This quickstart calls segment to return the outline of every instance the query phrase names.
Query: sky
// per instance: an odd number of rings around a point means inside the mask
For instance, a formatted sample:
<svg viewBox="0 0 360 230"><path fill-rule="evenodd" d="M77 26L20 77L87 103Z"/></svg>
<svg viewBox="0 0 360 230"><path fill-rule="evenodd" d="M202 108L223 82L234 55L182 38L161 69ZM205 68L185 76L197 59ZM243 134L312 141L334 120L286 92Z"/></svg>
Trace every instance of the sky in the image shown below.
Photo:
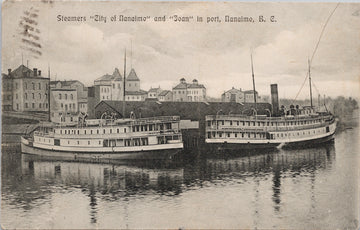
<svg viewBox="0 0 360 230"><path fill-rule="evenodd" d="M141 80L141 88L145 90L159 86L163 89L172 89L183 76L190 83L194 78L206 86L208 96L219 98L223 92L233 87L245 90L252 89L251 66L251 52L253 60L256 88L260 95L270 95L270 84L278 83L280 97L295 99L306 77L308 69L308 58L312 57L314 50L326 21L336 6L336 3L288 3L190 2L78 2L44 1L39 2L9 1L3 4L2 39L2 72L6 73L9 68L14 69L23 63L31 68L39 68L46 76L50 65L51 80L80 80L87 86L91 86L96 79L107 73L112 74L116 67L123 73L125 48L127 52L127 74L133 67ZM341 3L329 20L311 64L311 76L314 84L313 95L319 94L333 97L342 96L359 98L360 78L360 3ZM31 17L26 12L37 14L32 25L39 32L34 33L39 39L29 38L37 44L23 43L24 17ZM151 16L146 22L111 22L110 17L114 15L136 16ZM254 17L255 23L224 23L224 15L235 16ZM86 17L86 22L57 22L57 15ZM173 15L184 16L193 16L194 20L189 22L175 22L168 18ZM310 97L307 81L297 98L304 99ZM92 21L89 17L96 14L106 16L106 23ZM222 22L207 23L207 17L220 17ZM166 16L166 22L153 22L155 16ZM257 20L261 14L267 21L261 23ZM195 20L197 16L203 17L204 21L200 23ZM38 44L42 47L35 47L37 52L27 50ZM274 16L277 22L270 22L270 16Z"/></svg>

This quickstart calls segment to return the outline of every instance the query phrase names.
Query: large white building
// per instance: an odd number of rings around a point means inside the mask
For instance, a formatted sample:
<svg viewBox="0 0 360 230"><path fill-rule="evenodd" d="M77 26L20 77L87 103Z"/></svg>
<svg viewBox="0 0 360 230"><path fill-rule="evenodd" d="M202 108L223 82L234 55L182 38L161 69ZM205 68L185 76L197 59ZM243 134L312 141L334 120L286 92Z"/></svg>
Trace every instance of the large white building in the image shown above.
<svg viewBox="0 0 360 230"><path fill-rule="evenodd" d="M197 102L206 101L206 89L204 85L203 84L199 84L197 80L195 78L191 83L187 83L185 79L181 78L179 84L174 87L173 88L172 93L173 91L173 99L174 101L178 101Z"/></svg>

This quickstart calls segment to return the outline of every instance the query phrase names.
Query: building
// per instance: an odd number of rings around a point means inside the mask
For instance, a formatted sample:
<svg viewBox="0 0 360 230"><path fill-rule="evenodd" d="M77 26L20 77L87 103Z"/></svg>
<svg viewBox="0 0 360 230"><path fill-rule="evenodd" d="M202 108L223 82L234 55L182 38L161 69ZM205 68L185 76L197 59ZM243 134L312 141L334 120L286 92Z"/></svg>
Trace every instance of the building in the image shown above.
<svg viewBox="0 0 360 230"><path fill-rule="evenodd" d="M126 101L143 101L147 98L148 94L148 92L140 89L139 91L126 91L126 97L125 95Z"/></svg>
<svg viewBox="0 0 360 230"><path fill-rule="evenodd" d="M94 81L94 85L99 87L99 91L100 95L99 96L100 100L122 100L123 98L123 85L122 76L119 71L116 67L112 75L106 74L99 78Z"/></svg>
<svg viewBox="0 0 360 230"><path fill-rule="evenodd" d="M244 101L245 96L244 92L240 89L235 89L237 88L231 87L233 88L225 92L221 95L221 101L224 102L232 102L243 103Z"/></svg>
<svg viewBox="0 0 360 230"><path fill-rule="evenodd" d="M254 90L246 90L248 91L244 91L244 103L252 103L256 102L254 100ZM259 100L259 96L257 91L255 91L256 99L257 97L257 103Z"/></svg>
<svg viewBox="0 0 360 230"><path fill-rule="evenodd" d="M49 100L48 96L49 90L49 78L43 77L40 70L36 68L30 69L24 65L20 65L17 69L13 70L9 69L7 74L2 74L2 85L3 94L2 96L3 100L2 105L3 111L34 112L49 112Z"/></svg>
<svg viewBox="0 0 360 230"><path fill-rule="evenodd" d="M88 109L87 100L88 102L87 98L78 98L78 110L81 114L82 113L86 114L88 111L88 110L87 107Z"/></svg>
<svg viewBox="0 0 360 230"><path fill-rule="evenodd" d="M51 103L50 112L50 118L52 122L58 123L62 123L73 124L77 123L78 117L79 116L78 103L77 93L76 89L65 88L55 89L54 88L50 90L50 105Z"/></svg>
<svg viewBox="0 0 360 230"><path fill-rule="evenodd" d="M159 95L162 91L162 90L159 86L158 88L150 88L148 92L147 98L155 98L160 99L158 98L159 96Z"/></svg>
<svg viewBox="0 0 360 230"><path fill-rule="evenodd" d="M159 93L158 97L159 101L173 101L173 95L172 91L168 90L164 90L160 93Z"/></svg>
<svg viewBox="0 0 360 230"><path fill-rule="evenodd" d="M206 89L204 85L197 83L199 82L195 79L193 80L191 84L187 83L185 79L181 78L179 84L174 87L173 88L173 99L174 101L195 102L199 102L206 101Z"/></svg>
<svg viewBox="0 0 360 230"><path fill-rule="evenodd" d="M237 89L233 87L231 87L233 88L225 92L221 95L221 101L224 102L228 102L247 103L254 103L254 95L253 90L250 90L242 91L242 89ZM260 102L260 98L257 91L256 92L257 102Z"/></svg>
<svg viewBox="0 0 360 230"><path fill-rule="evenodd" d="M82 112L87 113L87 93L88 95L87 89L82 82L81 82L77 80L65 80L63 81L51 81L50 84L50 88L53 89L75 89L77 94L77 95L78 105L77 103L78 112ZM86 105L83 104L85 103Z"/></svg>
<svg viewBox="0 0 360 230"><path fill-rule="evenodd" d="M122 101L124 96L123 93L123 78L118 69L116 67L112 75L106 74L99 78L94 81L94 86L88 87L87 98L87 107L89 116L94 116L93 112L90 108L94 108L99 102L104 101ZM148 97L148 92L140 89L140 80L137 75L134 69L131 69L125 80L126 85L125 94L125 100L130 101L143 101Z"/></svg>
<svg viewBox="0 0 360 230"><path fill-rule="evenodd" d="M129 74L126 78L126 92L140 92L140 80L137 75L134 69L132 68Z"/></svg>

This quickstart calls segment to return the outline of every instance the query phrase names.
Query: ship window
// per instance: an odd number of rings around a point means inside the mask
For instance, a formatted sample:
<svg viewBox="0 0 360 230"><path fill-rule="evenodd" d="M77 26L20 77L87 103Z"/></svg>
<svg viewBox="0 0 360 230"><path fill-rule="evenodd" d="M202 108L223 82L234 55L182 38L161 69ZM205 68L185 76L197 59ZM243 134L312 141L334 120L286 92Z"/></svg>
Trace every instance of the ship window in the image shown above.
<svg viewBox="0 0 360 230"><path fill-rule="evenodd" d="M70 144L70 141L68 141L68 144Z"/></svg>
<svg viewBox="0 0 360 230"><path fill-rule="evenodd" d="M224 121L222 121L222 125L224 125Z"/></svg>
<svg viewBox="0 0 360 230"><path fill-rule="evenodd" d="M110 133L112 133L112 129L110 129Z"/></svg>
<svg viewBox="0 0 360 230"><path fill-rule="evenodd" d="M133 132L135 132L135 126L133 126Z"/></svg>
<svg viewBox="0 0 360 230"><path fill-rule="evenodd" d="M248 138L250 138L250 133L248 133Z"/></svg>
<svg viewBox="0 0 360 230"><path fill-rule="evenodd" d="M222 133L219 133L219 137L222 137Z"/></svg>
<svg viewBox="0 0 360 230"><path fill-rule="evenodd" d="M93 130L90 130L90 133L93 134Z"/></svg>
<svg viewBox="0 0 360 230"><path fill-rule="evenodd" d="M245 125L245 121L243 121L242 123L243 127Z"/></svg>
<svg viewBox="0 0 360 230"><path fill-rule="evenodd" d="M99 129L97 129L97 134L99 134Z"/></svg>
<svg viewBox="0 0 360 230"><path fill-rule="evenodd" d="M260 122L258 122L258 126L260 126Z"/></svg>
<svg viewBox="0 0 360 230"><path fill-rule="evenodd" d="M78 140L77 142L78 146L80 143Z"/></svg>
<svg viewBox="0 0 360 230"><path fill-rule="evenodd" d="M124 133L126 133L126 128L124 128Z"/></svg>
<svg viewBox="0 0 360 230"><path fill-rule="evenodd" d="M62 130L60 130L60 134L62 134Z"/></svg>
<svg viewBox="0 0 360 230"><path fill-rule="evenodd" d="M77 134L81 133L79 132L81 131L77 130Z"/></svg>
<svg viewBox="0 0 360 230"><path fill-rule="evenodd" d="M254 125L252 126L255 126L255 122L251 123Z"/></svg>
<svg viewBox="0 0 360 230"><path fill-rule="evenodd" d="M279 137L279 134L277 134L277 137Z"/></svg>
<svg viewBox="0 0 360 230"><path fill-rule="evenodd" d="M207 134L208 139L209 138L211 138L211 133L209 131Z"/></svg>
<svg viewBox="0 0 360 230"><path fill-rule="evenodd" d="M117 129L117 133L119 133L119 129Z"/></svg>
<svg viewBox="0 0 360 230"><path fill-rule="evenodd" d="M283 133L281 133L281 137L283 137Z"/></svg>
<svg viewBox="0 0 360 230"><path fill-rule="evenodd" d="M243 139L244 137L244 133L241 133L242 137Z"/></svg>
<svg viewBox="0 0 360 230"><path fill-rule="evenodd" d="M250 126L250 121L249 122L248 120L247 125Z"/></svg>
<svg viewBox="0 0 360 230"><path fill-rule="evenodd" d="M86 134L86 130L84 130L84 134Z"/></svg>
<svg viewBox="0 0 360 230"><path fill-rule="evenodd" d="M99 141L99 145L101 145L101 141Z"/></svg>
<svg viewBox="0 0 360 230"><path fill-rule="evenodd" d="M271 122L271 126L273 126L273 124L275 123Z"/></svg>
<svg viewBox="0 0 360 230"><path fill-rule="evenodd" d="M228 133L228 137L230 137L230 133Z"/></svg>
<svg viewBox="0 0 360 230"><path fill-rule="evenodd" d="M88 145L90 145L90 141L88 141Z"/></svg>
<svg viewBox="0 0 360 230"><path fill-rule="evenodd" d="M207 123L207 127L208 125L210 128L211 124L211 121L208 121Z"/></svg>
<svg viewBox="0 0 360 230"><path fill-rule="evenodd" d="M105 129L103 129L103 133L105 134Z"/></svg>
<svg viewBox="0 0 360 230"><path fill-rule="evenodd" d="M230 125L232 125L232 121L230 121Z"/></svg>
<svg viewBox="0 0 360 230"><path fill-rule="evenodd" d="M235 133L235 137L237 137L237 133Z"/></svg>

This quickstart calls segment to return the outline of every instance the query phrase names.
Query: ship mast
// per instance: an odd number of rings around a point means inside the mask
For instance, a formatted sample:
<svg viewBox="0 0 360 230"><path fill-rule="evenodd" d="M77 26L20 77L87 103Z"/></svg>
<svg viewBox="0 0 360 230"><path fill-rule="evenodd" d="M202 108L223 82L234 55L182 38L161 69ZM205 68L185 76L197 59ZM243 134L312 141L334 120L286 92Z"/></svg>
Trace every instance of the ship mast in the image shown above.
<svg viewBox="0 0 360 230"><path fill-rule="evenodd" d="M122 107L123 119L125 119L125 107L126 99L125 95L126 83L126 50L125 48L124 61L124 69L123 84L123 105Z"/></svg>
<svg viewBox="0 0 360 230"><path fill-rule="evenodd" d="M310 59L308 59L308 69L309 79L310 93L310 100L311 108L313 108L312 93L311 77L310 70Z"/></svg>
<svg viewBox="0 0 360 230"><path fill-rule="evenodd" d="M251 55L251 64L252 74L253 88L254 100L255 106L255 110L257 110L257 103L256 96L255 83L254 72L253 67L253 63L252 52Z"/></svg>

